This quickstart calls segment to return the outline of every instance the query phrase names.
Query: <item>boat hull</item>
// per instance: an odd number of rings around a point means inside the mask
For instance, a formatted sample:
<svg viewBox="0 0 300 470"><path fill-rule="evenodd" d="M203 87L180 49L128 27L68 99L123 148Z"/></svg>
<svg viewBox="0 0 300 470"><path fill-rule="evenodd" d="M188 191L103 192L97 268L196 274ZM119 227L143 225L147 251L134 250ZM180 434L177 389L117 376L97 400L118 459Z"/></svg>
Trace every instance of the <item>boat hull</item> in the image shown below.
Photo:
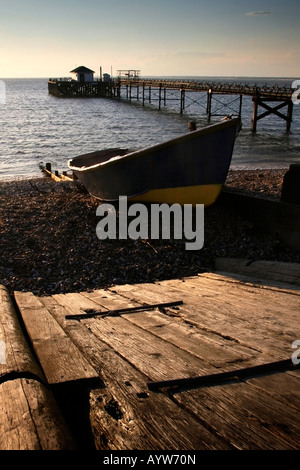
<svg viewBox="0 0 300 470"><path fill-rule="evenodd" d="M187 134L167 142L134 152L130 152L125 149L113 149L102 152L95 152L77 157L69 161L68 165L91 195L103 201L118 201L120 196L127 196L128 200L158 203L201 204L210 205L216 200L226 179L230 165L236 136L240 125L239 119L232 119Z"/></svg>

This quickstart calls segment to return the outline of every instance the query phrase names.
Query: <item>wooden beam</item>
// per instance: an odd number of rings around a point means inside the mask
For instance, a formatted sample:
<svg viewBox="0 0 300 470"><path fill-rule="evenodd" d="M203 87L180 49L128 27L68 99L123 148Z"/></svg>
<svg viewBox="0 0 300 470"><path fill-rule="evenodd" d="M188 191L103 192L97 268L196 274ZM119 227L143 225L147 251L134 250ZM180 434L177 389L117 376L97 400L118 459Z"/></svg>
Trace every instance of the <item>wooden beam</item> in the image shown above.
<svg viewBox="0 0 300 470"><path fill-rule="evenodd" d="M45 381L45 377L41 369L37 363L28 345L18 319L17 313L14 307L8 291L5 286L0 286L0 308L1 312L0 319L0 341L2 341L2 348L4 349L2 352L2 359L0 363L0 381L4 381L11 376L32 376L41 381Z"/></svg>
<svg viewBox="0 0 300 470"><path fill-rule="evenodd" d="M221 195L220 202L230 205L231 210L235 211L243 217L252 222L257 226L269 233L276 234L276 238L291 248L300 251L300 204L295 204L287 203L283 201L277 201L229 192L224 190Z"/></svg>
<svg viewBox="0 0 300 470"><path fill-rule="evenodd" d="M76 445L53 397L49 390L42 384L37 381L30 379L16 379L0 384L0 399L1 405L0 428L0 447L1 451L6 450L14 451L15 450L76 450Z"/></svg>
<svg viewBox="0 0 300 470"><path fill-rule="evenodd" d="M257 115L257 120L259 120L271 114L274 114L283 119L285 120L289 119L283 114L278 112L278 110L288 105L289 101L286 101L278 105L273 108L265 103L264 101L260 100L259 100L258 104L262 107L267 110L267 111L258 116Z"/></svg>
<svg viewBox="0 0 300 470"><path fill-rule="evenodd" d="M27 342L10 295L4 286L0 286L0 340L5 346L0 363L0 401L1 405L0 422L0 450L74 450L76 447L67 426L62 417L52 394L46 385L46 379Z"/></svg>
<svg viewBox="0 0 300 470"><path fill-rule="evenodd" d="M44 167L41 163L40 167L41 171L47 176L51 178L55 181L57 182L66 181L74 181L74 175L71 176L66 173L68 172L64 172L61 174L56 170L53 174L53 172L51 168L51 163L46 163L46 165Z"/></svg>

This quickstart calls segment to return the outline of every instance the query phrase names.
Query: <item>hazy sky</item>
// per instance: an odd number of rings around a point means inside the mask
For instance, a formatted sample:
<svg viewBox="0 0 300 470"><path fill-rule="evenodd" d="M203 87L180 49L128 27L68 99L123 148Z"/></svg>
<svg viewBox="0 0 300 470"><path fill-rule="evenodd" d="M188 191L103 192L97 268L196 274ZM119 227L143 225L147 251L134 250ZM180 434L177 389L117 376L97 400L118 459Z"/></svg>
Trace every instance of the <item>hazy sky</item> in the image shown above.
<svg viewBox="0 0 300 470"><path fill-rule="evenodd" d="M75 66L84 65L99 73L100 65L103 72L116 74L117 69L141 69L141 76L174 76L178 75L203 76L250 76L291 77L300 78L299 46L300 42L300 0L292 0L118 0L0 0L0 78L17 77L65 77Z"/></svg>

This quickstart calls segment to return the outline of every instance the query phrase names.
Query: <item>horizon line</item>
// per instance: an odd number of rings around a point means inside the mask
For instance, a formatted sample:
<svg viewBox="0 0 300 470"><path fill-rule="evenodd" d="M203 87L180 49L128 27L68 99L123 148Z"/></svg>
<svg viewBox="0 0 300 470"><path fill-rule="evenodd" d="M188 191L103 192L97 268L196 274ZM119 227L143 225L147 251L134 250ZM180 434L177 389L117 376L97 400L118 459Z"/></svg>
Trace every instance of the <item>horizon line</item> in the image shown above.
<svg viewBox="0 0 300 470"><path fill-rule="evenodd" d="M138 80L142 80L144 78L156 78L154 77L161 78L166 77L170 78L174 77L185 78L189 77L192 78L196 77L199 78L203 77L204 78L210 77L221 78L258 78L258 79L262 78L289 79L295 79L299 78L295 76L285 76L287 75L282 76L278 75L279 76L269 75L146 75L144 76L140 76ZM27 80L25 79L32 80L48 80L53 77L39 76L26 77L16 76L11 76L9 77L0 77L0 80L9 80L20 79ZM119 78L113 76L111 78ZM61 77L63 78L70 78L68 77Z"/></svg>

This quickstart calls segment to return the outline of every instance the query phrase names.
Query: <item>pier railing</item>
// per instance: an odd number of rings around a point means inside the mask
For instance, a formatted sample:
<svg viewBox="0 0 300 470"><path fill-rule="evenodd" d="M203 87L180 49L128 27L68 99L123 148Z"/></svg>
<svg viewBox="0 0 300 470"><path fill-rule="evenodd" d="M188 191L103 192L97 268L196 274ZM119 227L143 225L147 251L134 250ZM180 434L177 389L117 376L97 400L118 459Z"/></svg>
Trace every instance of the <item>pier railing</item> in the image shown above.
<svg viewBox="0 0 300 470"><path fill-rule="evenodd" d="M112 97L115 90L112 81L104 81L82 82L84 83L73 80L67 79L49 79L48 84L48 89L49 93L58 97L68 97L72 98L79 97Z"/></svg>
<svg viewBox="0 0 300 470"><path fill-rule="evenodd" d="M253 96L258 96L270 98L271 97L281 99L291 99L294 89L286 86L280 87L276 84L272 86L265 85L261 86L255 85L251 85L240 83L225 83L189 80L169 80L140 78L138 79L131 79L121 78L119 80L121 86L125 86L154 87L158 88L160 87L165 88L198 92L208 92L210 91L214 93L225 94L233 94Z"/></svg>

